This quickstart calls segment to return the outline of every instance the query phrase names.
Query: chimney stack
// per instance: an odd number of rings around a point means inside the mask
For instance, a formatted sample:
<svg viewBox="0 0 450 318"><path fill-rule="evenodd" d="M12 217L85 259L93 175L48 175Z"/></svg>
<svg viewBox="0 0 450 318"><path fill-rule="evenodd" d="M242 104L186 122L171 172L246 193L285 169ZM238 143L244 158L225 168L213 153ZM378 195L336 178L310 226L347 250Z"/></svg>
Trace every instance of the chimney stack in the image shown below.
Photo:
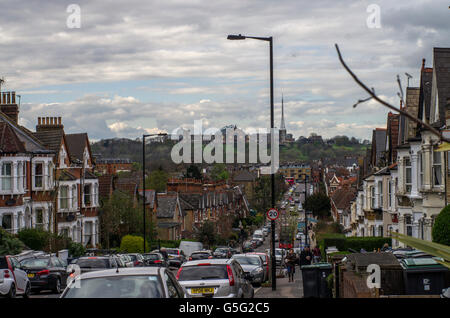
<svg viewBox="0 0 450 318"><path fill-rule="evenodd" d="M61 122L61 117L38 117L38 123L36 127L36 131L38 132L56 130L60 130L64 129L64 127Z"/></svg>
<svg viewBox="0 0 450 318"><path fill-rule="evenodd" d="M19 111L18 106L15 101L15 92L3 92L0 96L0 111L4 113L6 115L13 121L17 124L18 122L18 115Z"/></svg>

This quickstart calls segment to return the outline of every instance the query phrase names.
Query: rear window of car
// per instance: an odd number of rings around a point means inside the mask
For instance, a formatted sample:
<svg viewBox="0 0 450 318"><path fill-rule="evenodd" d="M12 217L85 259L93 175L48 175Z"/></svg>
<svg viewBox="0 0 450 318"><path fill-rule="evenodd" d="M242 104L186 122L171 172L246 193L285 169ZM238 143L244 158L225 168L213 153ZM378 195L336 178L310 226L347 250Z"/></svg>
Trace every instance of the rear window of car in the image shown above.
<svg viewBox="0 0 450 318"><path fill-rule="evenodd" d="M210 256L210 254L206 252L200 252L196 253L192 253L191 256L194 257L194 256L197 257L206 257Z"/></svg>
<svg viewBox="0 0 450 318"><path fill-rule="evenodd" d="M109 260L108 259L92 258L93 259L87 258L89 259L78 259L76 262L77 265L81 268L109 268L110 266Z"/></svg>
<svg viewBox="0 0 450 318"><path fill-rule="evenodd" d="M26 268L41 268L49 266L49 258L37 258L33 259L25 259L20 262L21 265Z"/></svg>
<svg viewBox="0 0 450 318"><path fill-rule="evenodd" d="M0 269L8 269L8 266L7 262L6 257L0 257Z"/></svg>
<svg viewBox="0 0 450 318"><path fill-rule="evenodd" d="M261 265L262 261L261 260L259 257L253 257L239 256L237 257L232 257L236 260L242 265Z"/></svg>
<svg viewBox="0 0 450 318"><path fill-rule="evenodd" d="M144 255L144 259L145 258L149 260L158 260L160 258L159 255L155 254L146 254L148 255Z"/></svg>
<svg viewBox="0 0 450 318"><path fill-rule="evenodd" d="M204 280L224 279L228 279L228 275L226 265L211 265L201 266L196 265L190 266L182 267L178 280L181 281Z"/></svg>
<svg viewBox="0 0 450 318"><path fill-rule="evenodd" d="M167 254L174 255L179 255L179 251L176 249L166 249Z"/></svg>

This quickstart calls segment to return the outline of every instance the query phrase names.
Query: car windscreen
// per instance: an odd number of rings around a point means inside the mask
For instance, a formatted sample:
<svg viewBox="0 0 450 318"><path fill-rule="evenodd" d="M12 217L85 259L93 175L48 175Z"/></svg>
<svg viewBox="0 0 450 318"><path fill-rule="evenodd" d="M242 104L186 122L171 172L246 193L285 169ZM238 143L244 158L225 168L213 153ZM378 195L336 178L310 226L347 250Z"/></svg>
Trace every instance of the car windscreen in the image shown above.
<svg viewBox="0 0 450 318"><path fill-rule="evenodd" d="M29 259L25 259L20 262L21 266L25 268L41 268L48 267L49 265L49 258L31 258Z"/></svg>
<svg viewBox="0 0 450 318"><path fill-rule="evenodd" d="M251 257L240 256L236 257L232 257L235 259L242 265L261 265L261 259L258 257Z"/></svg>
<svg viewBox="0 0 450 318"><path fill-rule="evenodd" d="M77 265L81 268L109 268L110 266L109 261L108 259L92 258L93 259L90 258L86 259L78 259L76 262Z"/></svg>
<svg viewBox="0 0 450 318"><path fill-rule="evenodd" d="M101 277L85 279L81 279L78 287L77 284L70 285L67 292L64 296L64 298L164 298L163 289L161 285L161 282L156 275L134 275L130 276L120 275L115 277Z"/></svg>
<svg viewBox="0 0 450 318"><path fill-rule="evenodd" d="M156 260L160 259L159 255L157 254L147 254L143 255L144 258L148 260Z"/></svg>
<svg viewBox="0 0 450 318"><path fill-rule="evenodd" d="M201 266L196 265L190 266L182 267L178 280L181 281L204 280L224 279L228 279L228 275L226 265L209 265Z"/></svg>
<svg viewBox="0 0 450 318"><path fill-rule="evenodd" d="M178 257L179 253L178 250L174 249L166 249L167 254L173 255L177 255Z"/></svg>
<svg viewBox="0 0 450 318"><path fill-rule="evenodd" d="M227 253L228 251L228 249L226 248L218 248L214 251L220 253Z"/></svg>

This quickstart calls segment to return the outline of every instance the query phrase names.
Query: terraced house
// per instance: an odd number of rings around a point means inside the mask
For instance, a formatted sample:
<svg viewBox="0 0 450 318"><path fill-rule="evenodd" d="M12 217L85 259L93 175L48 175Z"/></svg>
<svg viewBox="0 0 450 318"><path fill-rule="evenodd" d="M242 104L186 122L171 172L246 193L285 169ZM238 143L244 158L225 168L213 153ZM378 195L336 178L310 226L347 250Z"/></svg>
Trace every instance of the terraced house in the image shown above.
<svg viewBox="0 0 450 318"><path fill-rule="evenodd" d="M356 219L351 221L359 224L356 236L388 236L392 231L427 240L432 240L432 228L436 217L447 203L448 187L448 154L440 149L440 138L421 125L402 115L389 114L388 116L386 134L383 146L383 138L375 138L376 130L372 144L372 151L366 161L371 163L368 168L360 167L361 185L358 194ZM400 106L407 112L446 134L450 116L450 48L433 48L433 68L425 67L425 60L423 60L420 72L420 87L407 87L405 104ZM364 217L357 211L364 211ZM398 242L394 242L395 246L402 244ZM384 147L384 152L378 151Z"/></svg>
<svg viewBox="0 0 450 318"><path fill-rule="evenodd" d="M61 117L39 117L35 133L18 124L19 105L15 102L15 92L3 92L1 96L0 115L1 137L0 164L2 168L2 180L0 208L1 226L16 234L21 228L39 228L64 234L85 245L95 246L98 242L99 223L97 214L98 202L98 179L93 173L94 163L92 158L87 134L65 134L64 127L61 122Z"/></svg>

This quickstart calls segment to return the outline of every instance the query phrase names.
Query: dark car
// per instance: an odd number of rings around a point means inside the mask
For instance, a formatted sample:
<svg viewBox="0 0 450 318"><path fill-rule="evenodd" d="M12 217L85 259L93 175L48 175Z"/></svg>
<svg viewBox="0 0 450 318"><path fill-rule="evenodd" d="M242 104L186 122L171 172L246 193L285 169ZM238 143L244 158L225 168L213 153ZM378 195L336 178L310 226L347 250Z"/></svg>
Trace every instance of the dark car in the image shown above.
<svg viewBox="0 0 450 318"><path fill-rule="evenodd" d="M232 254L231 248L227 247L219 247L214 251L213 256L216 258L229 258L233 255Z"/></svg>
<svg viewBox="0 0 450 318"><path fill-rule="evenodd" d="M86 257L81 257L71 262L71 264L75 264L79 266L81 275L83 273L94 271L109 269L119 267L114 257L110 256L84 256Z"/></svg>
<svg viewBox="0 0 450 318"><path fill-rule="evenodd" d="M168 264L164 257L161 253L145 253L147 254L142 254L142 255L145 260L146 267L147 266L153 266L168 267Z"/></svg>
<svg viewBox="0 0 450 318"><path fill-rule="evenodd" d="M133 263L134 267L144 266L145 264L145 260L143 256L141 254L137 253L130 253L125 255L128 255L130 257Z"/></svg>
<svg viewBox="0 0 450 318"><path fill-rule="evenodd" d="M32 291L51 290L56 293L61 293L62 287L66 287L68 273L67 273L65 264L62 260L55 256L41 256L37 257L33 257L24 259L20 261L21 268L26 272L30 282Z"/></svg>
<svg viewBox="0 0 450 318"><path fill-rule="evenodd" d="M243 253L252 252L253 252L255 248L253 244L251 243L253 242L247 241L245 242L244 242L243 246L242 250L243 248Z"/></svg>
<svg viewBox="0 0 450 318"><path fill-rule="evenodd" d="M165 250L168 255L169 262L169 266L179 267L186 261L186 257L184 253L181 249L175 248L166 248Z"/></svg>
<svg viewBox="0 0 450 318"><path fill-rule="evenodd" d="M213 257L213 253L209 250L205 250L201 251L198 251L192 252L189 258L189 261L207 259L212 259Z"/></svg>

